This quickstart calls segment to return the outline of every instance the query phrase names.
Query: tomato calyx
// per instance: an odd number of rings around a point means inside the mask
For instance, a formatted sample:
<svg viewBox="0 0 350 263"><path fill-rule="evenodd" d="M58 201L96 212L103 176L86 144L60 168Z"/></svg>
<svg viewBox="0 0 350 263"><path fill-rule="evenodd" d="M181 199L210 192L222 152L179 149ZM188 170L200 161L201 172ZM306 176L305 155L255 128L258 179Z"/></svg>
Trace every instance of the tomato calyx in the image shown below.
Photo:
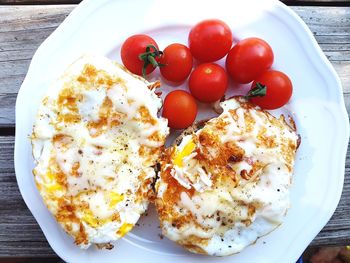
<svg viewBox="0 0 350 263"><path fill-rule="evenodd" d="M262 97L266 95L266 86L258 82L257 82L255 87L248 92L246 96L244 96L248 101L251 98L258 97Z"/></svg>
<svg viewBox="0 0 350 263"><path fill-rule="evenodd" d="M165 65L158 62L157 61L156 59L161 57L163 54L163 52L159 50L158 49L158 48L151 44L150 44L146 46L146 49L144 53L139 54L139 59L143 61L144 63L142 69L142 74L145 79L146 77L146 72L147 66L151 64L154 68L158 67L165 66Z"/></svg>

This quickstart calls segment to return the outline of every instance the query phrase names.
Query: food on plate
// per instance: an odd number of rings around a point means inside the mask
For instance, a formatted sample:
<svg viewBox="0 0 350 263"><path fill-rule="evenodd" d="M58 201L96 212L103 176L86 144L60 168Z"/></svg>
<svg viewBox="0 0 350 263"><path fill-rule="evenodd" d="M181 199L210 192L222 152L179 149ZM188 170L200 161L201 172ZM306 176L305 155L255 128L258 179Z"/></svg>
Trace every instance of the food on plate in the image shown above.
<svg viewBox="0 0 350 263"><path fill-rule="evenodd" d="M232 49L233 36L229 27L221 20L212 19L202 21L193 27L188 35L189 48L179 43L170 44L161 52L155 40L148 35L138 34L127 38L121 47L121 57L124 67L100 56L84 56L71 65L59 79L48 89L46 97L42 100L34 125L31 139L35 164L33 171L36 185L46 205L57 221L82 249L94 244L99 248L113 249L112 242L122 237L130 231L147 208L150 201L155 199L163 234L192 252L218 256L223 256L239 252L258 238L270 232L280 225L289 207L289 192L298 138L293 120L286 121L284 117L276 118L264 110L280 108L288 102L292 94L292 84L288 76L279 71L269 70L274 61L274 54L268 43L258 38L250 38L239 41ZM218 105L223 98L229 84L228 75L237 83L253 83L246 96L237 96L220 103L222 112L217 118L194 124L198 110L196 101ZM167 94L162 105L161 92L154 91L161 86L159 80L151 83L143 79L158 67L163 78L171 82L184 82L189 76L188 85L191 94L184 90L176 90ZM175 129L186 129L171 148L164 149L165 141L169 133L169 127ZM226 70L213 62L226 56ZM194 57L201 63L192 71ZM157 117L162 106L162 117ZM154 186L157 170L159 177Z"/></svg>
<svg viewBox="0 0 350 263"><path fill-rule="evenodd" d="M194 121L196 117L197 113L197 105L195 99L187 92L183 90L176 90L169 93L165 98L163 108L162 116L168 119L168 123L169 127L176 129L183 129L189 127Z"/></svg>
<svg viewBox="0 0 350 263"><path fill-rule="evenodd" d="M157 194L156 205L161 223L162 232L165 236L181 245L191 252L219 256L224 256L239 252L247 246L255 242L257 238L270 232L280 225L289 207L289 189L291 184L295 154L298 144L298 137L293 121L288 124L284 117L277 118L246 101L243 97L235 97L221 103L223 110L222 114L193 129L189 129L178 139L177 144L167 149L161 158L159 177L155 186Z"/></svg>
<svg viewBox="0 0 350 263"><path fill-rule="evenodd" d="M216 19L208 19L200 22L193 27L190 32L188 39L189 47L194 58L195 58L201 62L213 62L222 58L228 53L232 45L233 39L231 30L227 24L220 20Z"/></svg>
<svg viewBox="0 0 350 263"><path fill-rule="evenodd" d="M127 69L133 73L144 77L154 71L155 68L159 65L157 61L161 55L161 53L158 49L158 46L154 39L147 35L142 34L138 34L132 36L125 40L121 48L121 58L124 65Z"/></svg>
<svg viewBox="0 0 350 263"><path fill-rule="evenodd" d="M292 95L293 88L292 83L288 76L282 72L274 70L269 70L260 75L252 84L251 89L253 89L259 84L265 86L266 90L264 96L255 96L249 100L260 107L262 108L271 110L279 108L285 105L290 99Z"/></svg>
<svg viewBox="0 0 350 263"><path fill-rule="evenodd" d="M189 89L192 95L198 100L202 102L214 102L221 99L224 95L228 85L228 77L224 69L220 66L214 63L204 63L195 68L191 74L189 80Z"/></svg>
<svg viewBox="0 0 350 263"><path fill-rule="evenodd" d="M249 38L239 41L228 53L226 60L226 69L228 73L236 83L248 83L254 80L265 71L269 69L273 65L274 55L272 49L269 44L265 41L261 39L257 38Z"/></svg>
<svg viewBox="0 0 350 263"><path fill-rule="evenodd" d="M31 140L35 162L34 175L36 185L47 207L64 230L74 238L76 244L82 248L95 244L99 247L113 248L110 242L118 239L130 231L147 208L152 191L152 186L155 176L154 167L162 150L168 132L167 121L156 116L163 102L154 92L160 82L150 83L130 73L122 66L103 57L95 56L83 56L68 68L65 72L48 90L40 106L34 126Z"/></svg>
<svg viewBox="0 0 350 263"><path fill-rule="evenodd" d="M187 79L192 69L193 61L192 55L188 47L182 44L177 43L173 43L166 47L163 51L163 53L159 60L160 64L160 71L162 75L166 80L174 82L181 82Z"/></svg>

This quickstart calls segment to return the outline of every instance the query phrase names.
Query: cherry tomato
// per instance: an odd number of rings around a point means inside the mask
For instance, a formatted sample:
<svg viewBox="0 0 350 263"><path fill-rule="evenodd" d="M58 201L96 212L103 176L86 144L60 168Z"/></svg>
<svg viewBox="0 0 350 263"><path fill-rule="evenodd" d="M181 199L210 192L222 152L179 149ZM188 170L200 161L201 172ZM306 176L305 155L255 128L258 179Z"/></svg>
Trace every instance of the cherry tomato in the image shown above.
<svg viewBox="0 0 350 263"><path fill-rule="evenodd" d="M224 69L220 66L216 64L212 63L207 63L199 65L195 70L191 73L189 80L189 88L193 96L198 100L202 102L214 102L222 98L227 88L228 84L228 77Z"/></svg>
<svg viewBox="0 0 350 263"><path fill-rule="evenodd" d="M142 69L145 62L139 58L139 55L145 53L147 45L152 45L158 49L158 46L154 39L146 35L138 34L139 35L134 35L125 40L121 48L121 58L124 65L127 69L133 73L138 75L142 75ZM146 74L150 73L156 68L151 64L149 64L146 69Z"/></svg>
<svg viewBox="0 0 350 263"><path fill-rule="evenodd" d="M194 121L196 117L197 113L197 105L195 100L188 92L181 90L176 90L169 93L164 100L162 116L168 119L168 126L175 129L183 129L189 127Z"/></svg>
<svg viewBox="0 0 350 263"><path fill-rule="evenodd" d="M192 55L188 47L181 44L175 43L168 46L163 50L163 54L159 60L160 63L164 65L160 67L160 72L164 78L170 81L177 82L181 82L185 80L189 75L192 69L193 60Z"/></svg>
<svg viewBox="0 0 350 263"><path fill-rule="evenodd" d="M191 30L189 34L189 47L194 58L202 62L212 62L218 60L222 58L227 54L231 47L233 39L231 31L227 24L222 21L215 19L205 20L195 25Z"/></svg>
<svg viewBox="0 0 350 263"><path fill-rule="evenodd" d="M274 70L270 70L265 72L256 79L253 83L251 89L255 88L257 82L265 86L266 86L266 95L261 97L256 97L250 98L250 101L264 109L268 109L270 110L279 108L286 104L290 99L292 95L292 91L293 89L291 81L287 75L279 71Z"/></svg>
<svg viewBox="0 0 350 263"><path fill-rule="evenodd" d="M226 70L233 80L239 83L248 83L252 81L257 77L270 68L273 62L274 58L273 52L271 48L268 43L261 39L257 38L247 38L237 43L229 52L226 59Z"/></svg>

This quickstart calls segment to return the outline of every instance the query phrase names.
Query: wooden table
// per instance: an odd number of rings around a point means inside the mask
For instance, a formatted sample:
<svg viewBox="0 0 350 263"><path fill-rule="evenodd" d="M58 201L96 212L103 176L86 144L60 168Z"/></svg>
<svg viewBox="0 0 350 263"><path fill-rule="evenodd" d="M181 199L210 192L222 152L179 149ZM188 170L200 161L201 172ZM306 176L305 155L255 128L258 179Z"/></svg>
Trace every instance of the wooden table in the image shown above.
<svg viewBox="0 0 350 263"><path fill-rule="evenodd" d="M73 9L79 1L69 0L0 0L0 257L56 257L54 253L47 242L35 220L24 203L18 189L14 173L13 157L15 122L15 104L17 93L26 74L29 63L36 49L65 18ZM350 107L350 0L336 1L290 1L286 2L306 23L314 34L318 42L340 76L343 86L346 106L349 113ZM349 151L346 159L345 182L341 200L335 213L330 221L312 242L311 245L335 245L339 246L350 245L350 156Z"/></svg>

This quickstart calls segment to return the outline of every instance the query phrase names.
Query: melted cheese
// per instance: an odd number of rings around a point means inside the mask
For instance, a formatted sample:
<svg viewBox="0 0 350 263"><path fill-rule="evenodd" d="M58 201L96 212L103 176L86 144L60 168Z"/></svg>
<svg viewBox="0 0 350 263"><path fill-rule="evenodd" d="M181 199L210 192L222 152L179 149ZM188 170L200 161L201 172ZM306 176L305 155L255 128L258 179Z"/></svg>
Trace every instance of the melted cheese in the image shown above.
<svg viewBox="0 0 350 263"><path fill-rule="evenodd" d="M36 162L34 173L38 188L47 206L67 232L72 235L79 246L86 248L92 243L102 243L116 240L130 231L148 205L148 196L155 173L152 167L156 162L168 132L167 121L157 116L162 101L147 87L151 84L140 78L130 74L121 66L102 57L92 56L85 56L74 63L49 89L40 107L32 134L33 155ZM49 167L55 167L54 171Z"/></svg>
<svg viewBox="0 0 350 263"><path fill-rule="evenodd" d="M281 223L286 212L289 207L289 191L298 136L292 128L285 122L283 118L277 119L266 112L252 106L241 99L231 99L222 103L223 113L218 117L208 121L204 127L193 134L185 136L179 146L173 150L169 150L162 163L161 176L156 185L158 198L156 202L163 228L164 235L194 252L220 256L236 253L255 241L259 237L266 234L276 228ZM175 185L173 179L177 181Z"/></svg>

